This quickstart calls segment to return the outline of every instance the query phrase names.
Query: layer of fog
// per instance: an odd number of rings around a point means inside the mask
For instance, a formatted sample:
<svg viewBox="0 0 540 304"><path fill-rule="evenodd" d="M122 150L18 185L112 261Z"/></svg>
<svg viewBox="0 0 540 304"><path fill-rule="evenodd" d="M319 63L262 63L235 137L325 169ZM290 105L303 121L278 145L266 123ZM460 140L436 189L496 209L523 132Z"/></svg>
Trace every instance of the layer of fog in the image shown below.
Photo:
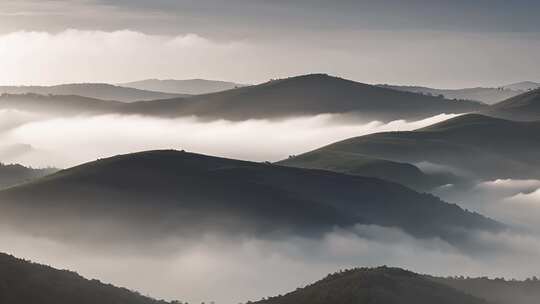
<svg viewBox="0 0 540 304"><path fill-rule="evenodd" d="M396 229L373 226L358 226L350 230L337 230L329 233L320 239L312 239L293 237L276 240L269 240L208 235L194 241L175 239L164 240L162 244L139 244L148 248L142 252L123 247L113 249L92 244L85 246L69 244L49 239L19 234L2 227L0 231L0 250L57 267L75 270L85 276L128 287L156 297L181 300L196 303L207 301L229 304L285 293L305 284L312 282L340 269L362 266L373 266L386 265L402 267L418 272L439 275L459 275L524 278L539 274L540 264L540 239L529 234L503 233L499 234L471 233L474 242L485 249L475 254L467 254L438 239L418 240Z"/></svg>
<svg viewBox="0 0 540 304"><path fill-rule="evenodd" d="M402 120L385 123L375 121L367 122L360 122L349 119L341 119L339 115L322 115L281 120L251 120L240 122L234 122L222 120L210 121L202 121L194 117L174 119L163 119L141 116L104 115L98 116L80 116L64 118L54 118L42 116L31 116L35 114L14 111L0 111L0 117L10 117L10 122L0 124L0 161L20 163L36 167L54 166L62 168L113 155L153 149L183 149L193 152L256 161L277 161L294 154L299 154L344 139L376 132L389 131L410 130L423 127L456 116L443 114L418 121L407 122ZM20 151L19 155L12 150Z"/></svg>
<svg viewBox="0 0 540 304"><path fill-rule="evenodd" d="M447 185L440 187L433 192L447 202L453 202L465 207L519 228L531 231L540 232L540 180L527 180L500 179L491 181L479 181L466 185Z"/></svg>
<svg viewBox="0 0 540 304"><path fill-rule="evenodd" d="M434 192L444 199L524 229L497 234L481 233L471 234L471 243L479 250L466 252L440 240L418 240L396 229L360 226L350 231L333 231L321 239L291 238L268 240L211 235L194 240L171 239L112 248L105 244L97 246L76 244L13 232L3 227L0 231L0 252L7 252L62 268L73 269L88 277L97 278L159 297L184 300L192 303L215 300L219 303L235 303L283 293L318 279L330 272L349 267L387 265L408 268L417 272L439 275L503 276L509 278L524 278L540 274L540 239L534 234L539 231L540 180L494 180L462 186L445 185ZM42 116L18 111L0 111L1 160L36 166L53 166L64 167L116 154L150 149L169 148L184 149L196 152L259 161L280 159L307 151L341 139L380 131L416 129L454 116L441 115L414 122L397 121L385 124L378 122L356 122L333 115L323 115L277 121L255 120L240 122L220 121L201 121L196 118L164 119L136 116L106 115L63 118ZM436 164L421 164L426 171L453 171Z"/></svg>

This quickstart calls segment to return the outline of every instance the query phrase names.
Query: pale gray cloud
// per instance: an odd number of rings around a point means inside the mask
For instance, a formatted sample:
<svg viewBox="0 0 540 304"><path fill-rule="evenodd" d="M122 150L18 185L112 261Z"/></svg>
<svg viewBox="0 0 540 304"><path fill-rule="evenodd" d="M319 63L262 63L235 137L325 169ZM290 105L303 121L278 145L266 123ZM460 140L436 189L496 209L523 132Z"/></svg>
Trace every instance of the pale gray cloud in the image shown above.
<svg viewBox="0 0 540 304"><path fill-rule="evenodd" d="M539 62L540 19L533 13L540 9L540 2L529 0L509 1L495 0L455 1L395 0L373 1L309 1L217 0L183 1L161 0L156 1L96 0L6 0L0 2L0 34L28 31L44 32L64 37L67 29L79 29L78 35L88 38L87 32L98 30L108 34L126 30L150 37L179 37L194 34L216 44L242 43L247 47L232 54L224 54L220 48L202 53L198 61L188 56L186 60L199 67L196 72L177 62L186 54L182 52L175 58L167 57L163 45L150 38L135 45L129 45L142 51L154 48L151 54L144 54L144 60L131 57L128 51L121 47L112 54L127 59L119 60L102 55L102 63L91 61L98 55L82 51L79 63L90 61L92 68L76 67L79 77L71 76L64 70L74 62L67 61L57 66L45 65L47 73L24 70L26 58L16 61L0 60L0 68L12 61L23 66L22 77L10 68L0 83L36 81L49 82L129 80L151 77L166 78L205 77L248 82L257 82L278 76L314 72L326 72L370 83L386 82L390 83L427 85L443 87L481 86L495 86L522 80L540 81ZM25 50L46 61L58 61L63 56L55 53L40 56L40 48L48 49L47 45L35 45L31 41ZM128 61L134 63L134 68L116 65L105 71L101 66ZM84 48L96 49L101 45L95 41L77 42ZM2 41L0 47L9 47L20 53L21 46L11 46ZM162 58L172 64L164 67L152 57ZM41 62L30 61L37 70ZM40 74L42 79L31 79Z"/></svg>
<svg viewBox="0 0 540 304"><path fill-rule="evenodd" d="M194 117L188 117L176 119L163 119L140 116L109 115L85 117L55 118L39 116L21 112L0 112L0 119L5 115L11 115L10 123L6 122L6 129L0 131L0 149L6 145L28 144L34 149L18 155L12 155L0 160L6 162L15 162L37 167L45 167L49 166L66 167L118 154L155 149L185 149L193 152L256 161L275 161L287 158L289 155L302 153L350 137L382 131L410 130L426 126L452 117L455 115L441 115L418 121L397 121L386 123L372 121L349 123L338 123L339 115L324 115L296 118L279 121L255 120L236 122L222 120L210 121L202 121Z"/></svg>
<svg viewBox="0 0 540 304"><path fill-rule="evenodd" d="M21 31L0 35L0 65L3 71L0 75L0 84L53 84L63 82L122 82L145 78L201 78L220 79L246 83L263 82L273 78L317 72L324 72L363 82L378 83L422 84L441 86L497 85L527 79L540 79L540 72L536 67L540 65L540 34L521 34L425 32L357 31L328 36L324 35L305 34L301 40L284 37L255 41L249 39L227 40L212 39L196 34L174 35L154 35L128 30L107 32L100 31L67 30L57 33Z"/></svg>
<svg viewBox="0 0 540 304"><path fill-rule="evenodd" d="M397 229L385 227L360 225L347 230L337 229L317 239L291 237L273 240L252 238L242 238L220 235L207 235L196 240L165 239L160 243L141 242L138 246L146 249L137 251L125 246L112 247L98 244L83 245L23 234L3 227L0 231L0 250L60 268L76 269L85 276L128 287L153 296L168 299L178 299L195 303L214 301L224 304L232 304L285 293L322 278L327 274L343 269L357 267L388 265L411 269L417 272L444 276L454 275L502 277L522 279L536 275L540 265L540 241L535 235L510 233L471 233L471 238L477 246L487 248L479 254L470 254L438 239L417 239Z"/></svg>

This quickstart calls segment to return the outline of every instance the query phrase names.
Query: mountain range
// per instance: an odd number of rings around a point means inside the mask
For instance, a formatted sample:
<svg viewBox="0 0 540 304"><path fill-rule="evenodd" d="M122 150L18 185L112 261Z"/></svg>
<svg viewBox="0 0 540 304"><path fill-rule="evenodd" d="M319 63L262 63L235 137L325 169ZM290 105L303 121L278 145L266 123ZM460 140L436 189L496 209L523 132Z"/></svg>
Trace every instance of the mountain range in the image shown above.
<svg viewBox="0 0 540 304"><path fill-rule="evenodd" d="M66 237L66 224L73 238L82 239L87 230L78 228L99 225L91 234L96 237L96 229L102 232L101 238L106 239L124 231L126 238L145 236L149 238L161 238L168 235L177 236L196 235L202 231L256 235L264 237L294 234L307 236L319 235L336 227L348 228L358 224L395 227L417 237L437 237L459 244L471 230L500 231L503 225L477 214L466 211L456 205L448 204L429 194L421 194L398 184L379 179L342 174L325 171L294 168L264 163L257 163L227 159L171 150L162 150L123 155L92 162L56 173L29 183L0 191L3 222L16 224L24 220L24 229ZM103 224L111 222L112 227Z"/></svg>
<svg viewBox="0 0 540 304"><path fill-rule="evenodd" d="M184 98L138 102L130 104L123 108L125 112L168 117L189 116L193 115L201 117L226 119L231 120L262 119L269 119L323 114L352 114L363 119L387 121L401 119L421 119L444 113L464 113L477 111L485 108L481 103L469 101L458 101L377 87L323 74L313 74L284 79L274 80L263 84L229 90L217 93L200 95Z"/></svg>
<svg viewBox="0 0 540 304"><path fill-rule="evenodd" d="M248 85L230 82L201 79L193 79L181 80L169 79L165 80L155 79L148 79L144 80L119 84L119 86L151 91L164 92L176 94L183 94L196 95L212 93L228 90L240 87L244 87Z"/></svg>
<svg viewBox="0 0 540 304"><path fill-rule="evenodd" d="M438 96L425 95L426 92L411 89L414 93L404 91L399 88L372 86L322 74L314 74L275 80L259 85L239 87L219 92L192 96L148 91L101 84L64 85L53 87L17 87L0 96L0 107L6 109L16 109L73 114L78 113L120 113L167 117L196 116L208 119L246 120L251 119L273 119L324 114L343 114L348 118L385 121L404 119L409 120L417 120L444 113L449 114L480 113L491 116L522 121L540 120L540 90L522 91L500 88L496 90L504 92L510 90L518 94L508 94L503 98L512 97L489 106L470 100L451 100ZM526 83L507 86L509 88L523 88Z"/></svg>
<svg viewBox="0 0 540 304"><path fill-rule="evenodd" d="M0 86L0 94L27 94L52 95L76 95L89 98L111 101L130 102L148 100L154 100L168 98L173 98L181 96L187 96L184 94L173 94L160 92L150 91L124 87L101 83L82 83L80 84L65 84L53 86Z"/></svg>

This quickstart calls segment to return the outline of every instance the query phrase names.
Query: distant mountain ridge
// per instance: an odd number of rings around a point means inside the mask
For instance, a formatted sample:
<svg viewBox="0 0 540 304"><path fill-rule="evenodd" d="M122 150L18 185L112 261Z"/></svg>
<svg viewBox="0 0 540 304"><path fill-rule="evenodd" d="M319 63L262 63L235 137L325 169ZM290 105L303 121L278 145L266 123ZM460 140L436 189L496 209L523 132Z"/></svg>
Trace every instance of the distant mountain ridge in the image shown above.
<svg viewBox="0 0 540 304"><path fill-rule="evenodd" d="M151 100L180 97L187 95L165 93L161 92L156 92L123 87L102 83L82 83L80 84L66 84L51 86L0 86L0 94L29 94L52 95L76 95L89 98L111 101L130 102Z"/></svg>
<svg viewBox="0 0 540 304"><path fill-rule="evenodd" d="M497 87L482 87L458 89L440 89L418 86L378 85L381 87L404 91L436 96L441 95L448 99L467 100L474 100L489 104L494 104L519 95L528 91L540 88L540 83L529 82L523 82Z"/></svg>
<svg viewBox="0 0 540 304"><path fill-rule="evenodd" d="M183 94L196 95L212 93L248 86L249 85L230 82L201 79L191 79L181 80L169 79L165 80L155 79L147 79L145 80L137 81L119 84L120 86L134 88L142 90L154 91L179 94Z"/></svg>
<svg viewBox="0 0 540 304"><path fill-rule="evenodd" d="M62 223L74 221L71 232L75 233L77 225L92 225L93 221L109 218L115 225L129 228L129 237L161 238L168 235L183 235L204 231L233 232L237 234L254 234L262 236L280 235L284 232L308 236L323 233L337 227L350 227L360 223L399 228L417 237L438 237L457 244L467 235L464 231L477 230L499 231L503 225L474 213L467 212L455 205L448 204L431 195L418 193L400 185L378 179L347 175L317 170L310 170L219 158L178 151L149 151L108 158L65 170L33 182L1 191L0 196L5 224L23 216L27 219L24 229L31 231L35 229L66 236L62 225L56 227L55 215L62 215ZM105 240L115 234L115 229L101 224ZM84 231L73 236L81 239Z"/></svg>
<svg viewBox="0 0 540 304"><path fill-rule="evenodd" d="M120 288L94 280L88 280L73 272L63 270L59 270L43 265L32 263L0 252L0 303L11 304L105 304L168 304L168 302L155 300L124 288Z"/></svg>
<svg viewBox="0 0 540 304"><path fill-rule="evenodd" d="M524 81L522 82L514 83L512 84L503 86L504 89L508 89L513 90L526 92L527 91L534 90L540 88L540 83L536 82L528 81Z"/></svg>
<svg viewBox="0 0 540 304"><path fill-rule="evenodd" d="M116 113L124 104L123 102L113 101L109 101L86 97L75 95L42 95L31 93L25 94L0 94L0 109L11 109L48 114L63 115L93 114Z"/></svg>
<svg viewBox="0 0 540 304"><path fill-rule="evenodd" d="M193 116L234 120L282 118L323 114L353 114L366 119L386 121L401 119L421 119L444 113L465 113L478 111L486 107L478 102L466 101L457 101L382 88L322 74L314 74L275 80L262 84L215 93L183 98L132 103L123 108L127 113L133 113L166 117Z"/></svg>
<svg viewBox="0 0 540 304"><path fill-rule="evenodd" d="M457 101L382 88L321 74L315 74L270 81L263 84L232 89L215 93L175 98L145 100L128 103L80 96L76 94L58 95L29 93L25 94L4 94L0 99L0 106L4 108L23 109L30 108L36 111L65 114L108 113L130 114L172 118L187 116L196 116L202 119L223 119L235 121L254 119L279 119L326 114L336 114L343 115L345 119L354 119L364 121L418 120L446 113L458 114L481 111L487 107L483 104L470 101ZM121 90L121 86L113 88Z"/></svg>

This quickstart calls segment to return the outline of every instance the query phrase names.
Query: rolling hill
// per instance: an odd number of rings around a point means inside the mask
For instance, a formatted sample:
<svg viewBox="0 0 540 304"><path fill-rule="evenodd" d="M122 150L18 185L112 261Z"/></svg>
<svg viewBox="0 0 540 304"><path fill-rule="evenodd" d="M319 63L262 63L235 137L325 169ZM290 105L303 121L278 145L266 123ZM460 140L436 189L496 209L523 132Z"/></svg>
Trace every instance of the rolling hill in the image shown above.
<svg viewBox="0 0 540 304"><path fill-rule="evenodd" d="M448 175L429 175L424 173L416 166L406 163L397 162L365 156L360 154L348 152L326 150L321 149L294 156L279 162L277 164L286 166L302 168L326 170L348 174L371 177L375 177L402 184L418 191L428 191L438 186L450 183L454 180Z"/></svg>
<svg viewBox="0 0 540 304"><path fill-rule="evenodd" d="M520 121L533 121L540 120L540 88L517 96L496 104L483 111L486 115Z"/></svg>
<svg viewBox="0 0 540 304"><path fill-rule="evenodd" d="M83 84L65 84L53 86L0 86L0 94L27 94L52 95L75 95L95 99L120 101L121 102L132 102L137 101L161 99L178 97L183 95L142 90L117 86L101 83L85 83Z"/></svg>
<svg viewBox="0 0 540 304"><path fill-rule="evenodd" d="M0 109L12 109L31 112L59 115L96 114L115 112L125 103L113 101L109 101L73 95L42 95L30 93L28 94L4 94L0 95Z"/></svg>
<svg viewBox="0 0 540 304"><path fill-rule="evenodd" d="M447 277L437 277L418 274L398 268L391 268L385 266L376 268L359 268L342 271L332 274L319 281L287 294L269 298L253 303L260 304L327 304L331 303L360 304L382 303L387 304L423 304L441 303L456 304L474 303L491 304L536 304L540 295L540 281L536 279L529 279L524 281L512 280L481 278Z"/></svg>
<svg viewBox="0 0 540 304"><path fill-rule="evenodd" d="M144 80L119 84L120 86L150 91L164 92L178 94L198 95L218 92L246 86L245 84L239 84L230 82L210 80L200 79L176 80L172 79L164 80L156 79L148 79Z"/></svg>
<svg viewBox="0 0 540 304"><path fill-rule="evenodd" d="M522 82L514 83L512 84L503 86L504 89L508 89L513 90L526 92L527 91L534 90L540 88L540 83L529 81L524 81Z"/></svg>
<svg viewBox="0 0 540 304"><path fill-rule="evenodd" d="M511 86L507 88L486 88L482 87L458 89L438 89L426 87L416 86L379 85L382 87L401 91L410 92L433 96L437 96L441 95L448 99L467 100L473 100L482 102L488 104L494 104L515 96L519 95L525 92L525 91L514 89Z"/></svg>
<svg viewBox="0 0 540 304"><path fill-rule="evenodd" d="M420 119L443 113L464 113L478 111L485 107L480 103L468 101L455 101L434 97L382 88L321 74L315 74L270 81L263 84L235 89L211 94L200 95L191 97L147 102L137 102L124 107L125 112L170 117L193 115L211 118L221 118L230 120L267 119L323 114L327 113L336 114L352 114L365 119L387 121L401 119Z"/></svg>
<svg viewBox="0 0 540 304"><path fill-rule="evenodd" d="M326 146L317 150L318 154L334 153L355 155L361 159L366 157L383 159L414 164L427 163L445 167L451 172L458 172L466 177L486 179L509 178L540 178L540 161L537 155L540 150L540 122L516 122L475 114L469 114L461 116L424 128L407 132L389 132L373 134L349 139ZM315 162L314 167L319 167Z"/></svg>
<svg viewBox="0 0 540 304"><path fill-rule="evenodd" d="M21 165L15 164L4 164L0 163L0 189L6 188L30 181L53 173L58 170L52 168L42 169L36 169L25 167Z"/></svg>
<svg viewBox="0 0 540 304"><path fill-rule="evenodd" d="M162 238L166 236L187 236L207 231L212 232L270 236L297 234L308 236L318 235L338 227L350 227L357 224L369 224L399 228L417 237L438 237L457 243L465 238L468 232L475 229L494 231L504 228L501 224L442 201L431 195L418 193L401 185L377 179L313 170L286 167L267 163L255 163L207 156L178 151L166 150L143 152L107 158L62 171L30 183L0 191L2 220L30 231L80 239L85 236L105 240L117 234L123 239L136 238Z"/></svg>
<svg viewBox="0 0 540 304"><path fill-rule="evenodd" d="M155 300L126 289L102 283L96 280L88 280L73 272L63 270L59 270L43 265L32 263L0 252L0 303L13 304L97 304L167 304L167 302Z"/></svg>
<svg viewBox="0 0 540 304"><path fill-rule="evenodd" d="M270 298L256 302L256 304L328 304L332 303L349 304L369 304L373 303L396 304L487 304L488 302L429 279L421 275L396 268L381 267L377 268L362 268L343 271L329 275L324 279L285 295Z"/></svg>

